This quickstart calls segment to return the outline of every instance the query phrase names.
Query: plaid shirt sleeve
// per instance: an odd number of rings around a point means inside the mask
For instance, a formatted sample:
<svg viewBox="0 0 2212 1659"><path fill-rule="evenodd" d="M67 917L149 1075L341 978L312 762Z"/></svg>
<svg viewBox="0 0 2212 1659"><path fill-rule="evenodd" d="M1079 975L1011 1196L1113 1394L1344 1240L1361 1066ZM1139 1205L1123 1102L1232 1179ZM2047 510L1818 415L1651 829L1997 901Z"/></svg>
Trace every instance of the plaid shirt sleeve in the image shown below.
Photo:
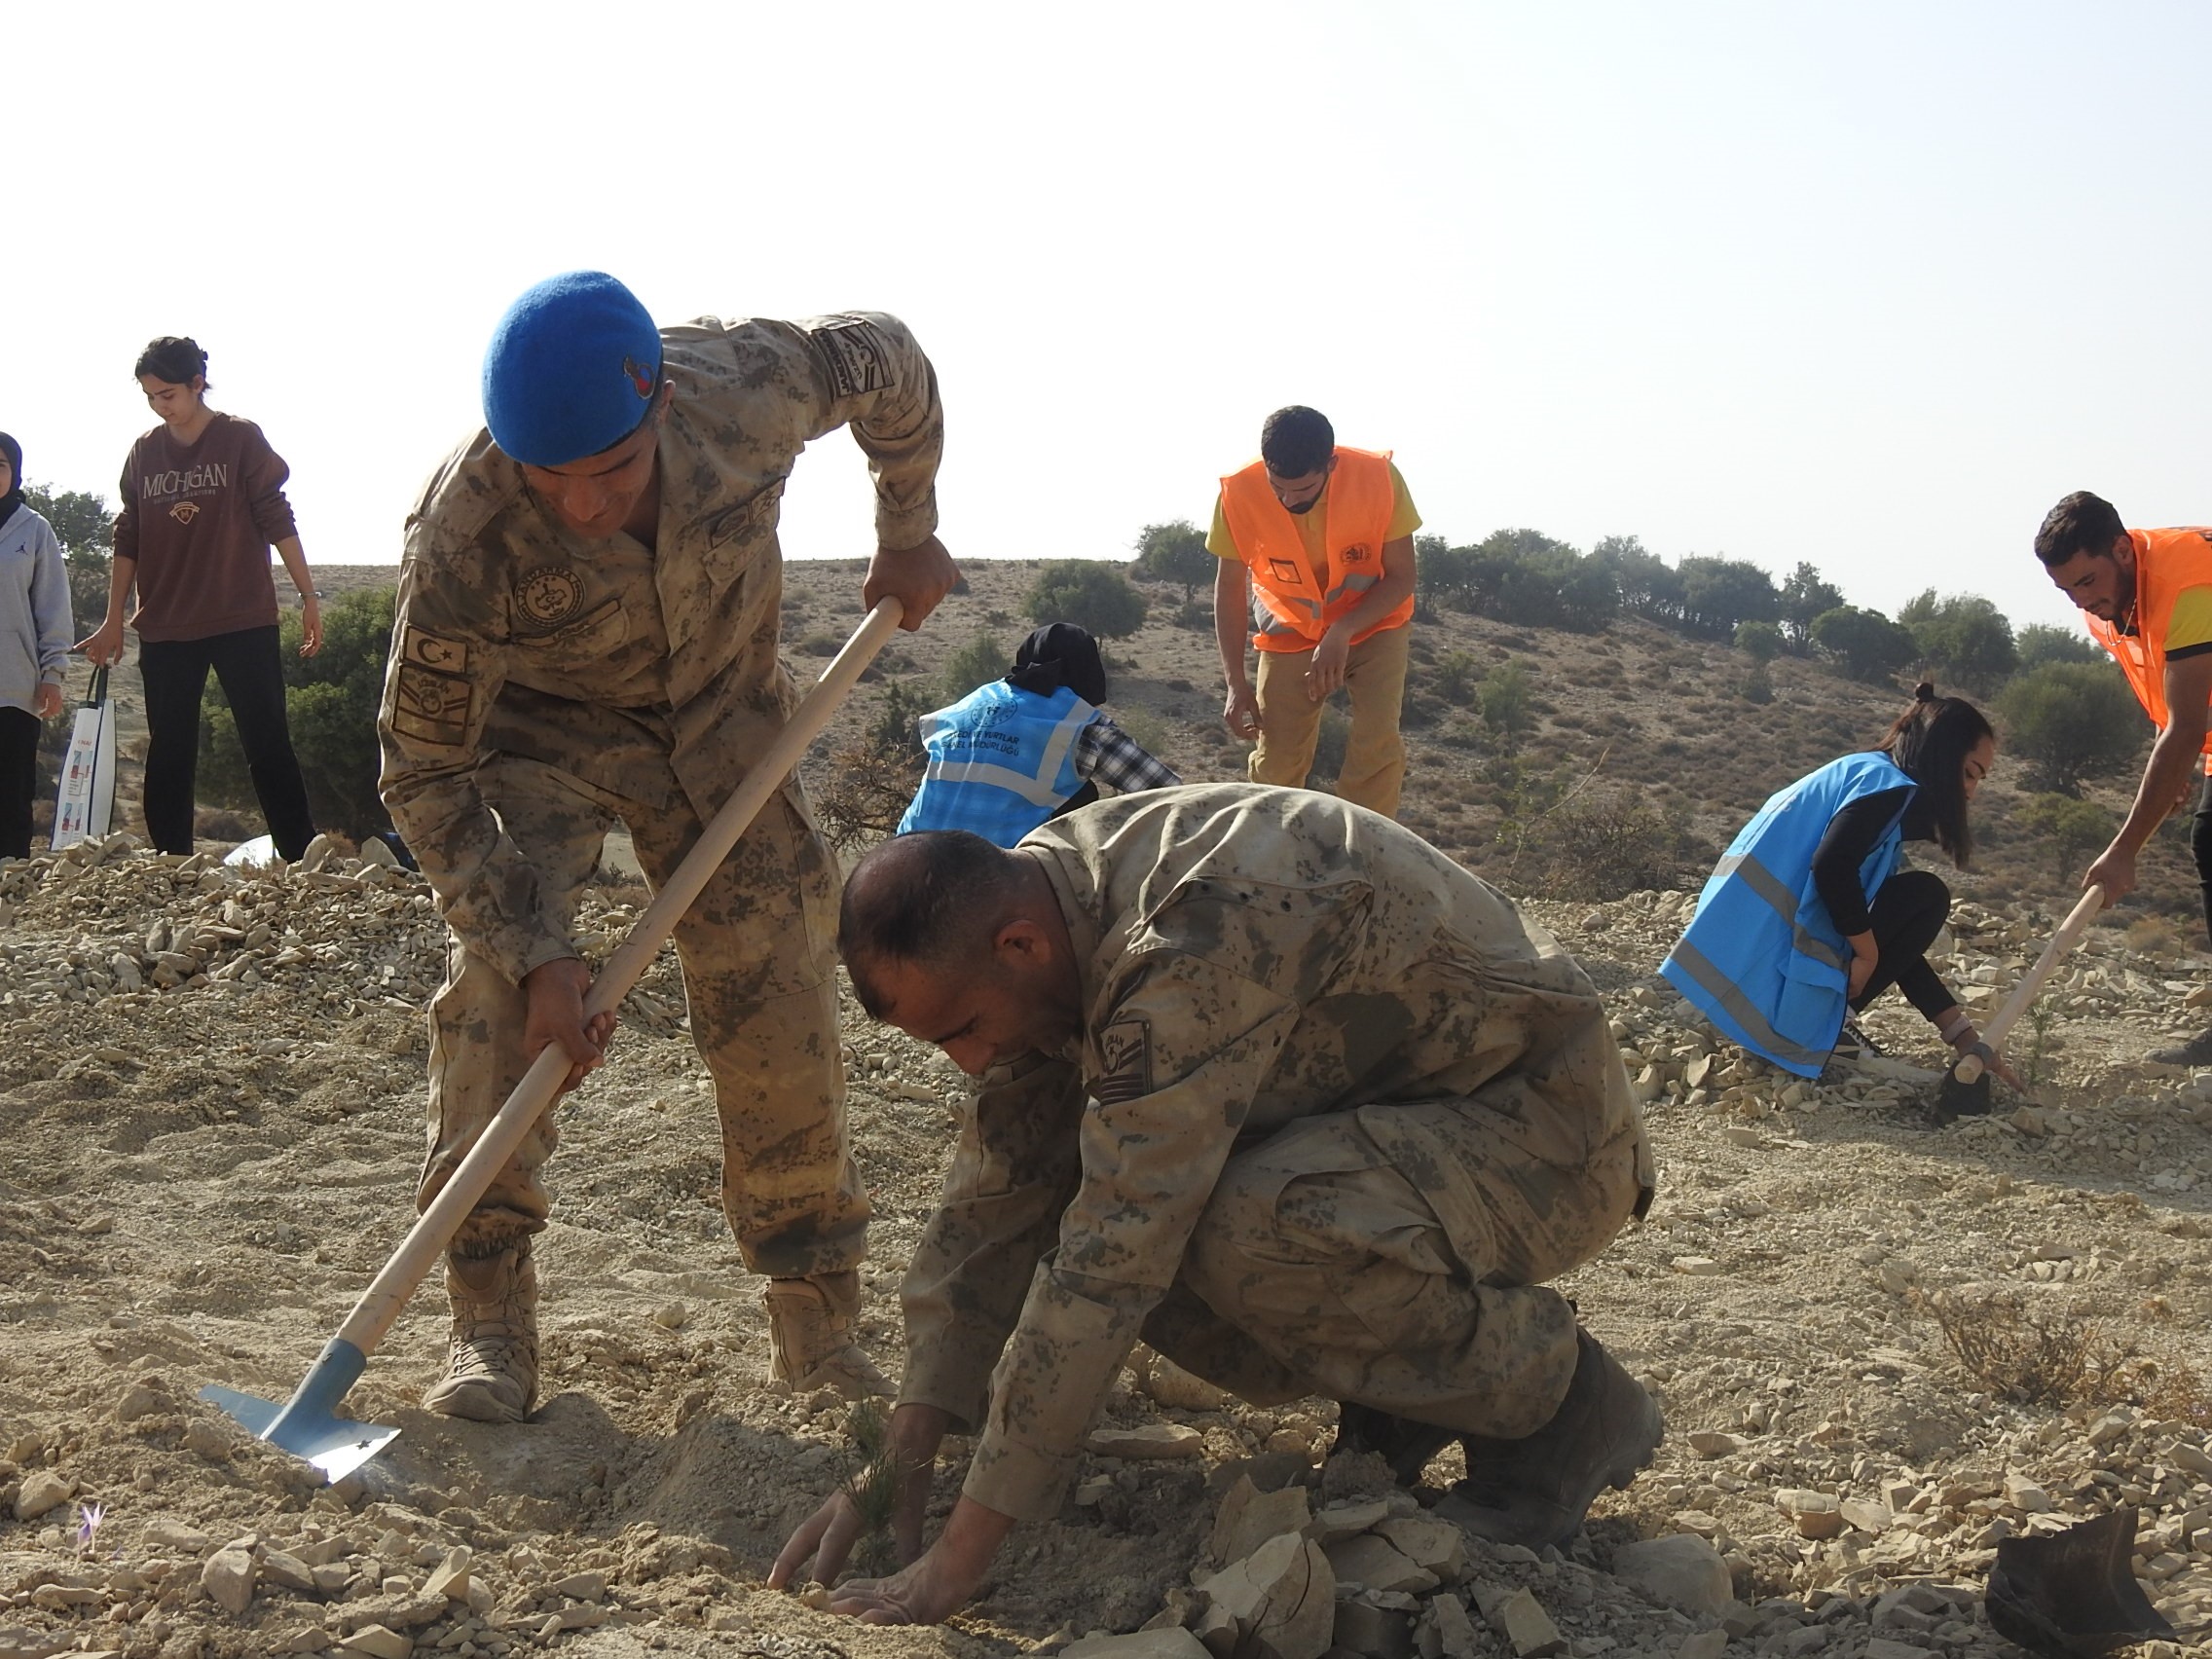
<svg viewBox="0 0 2212 1659"><path fill-rule="evenodd" d="M1078 775L1122 793L1150 789L1175 786L1183 782L1178 773L1145 750L1103 714L1084 727L1077 739L1075 764Z"/></svg>

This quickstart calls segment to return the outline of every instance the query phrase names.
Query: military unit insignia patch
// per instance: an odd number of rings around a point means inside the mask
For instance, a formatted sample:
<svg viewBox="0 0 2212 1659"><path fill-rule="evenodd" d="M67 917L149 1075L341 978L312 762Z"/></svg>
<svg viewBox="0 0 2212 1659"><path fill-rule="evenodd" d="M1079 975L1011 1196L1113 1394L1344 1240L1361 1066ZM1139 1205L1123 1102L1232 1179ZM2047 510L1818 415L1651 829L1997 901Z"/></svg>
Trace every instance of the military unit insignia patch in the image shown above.
<svg viewBox="0 0 2212 1659"><path fill-rule="evenodd" d="M811 336L829 369L834 394L839 399L889 388L895 382L887 348L877 327L864 318L839 318L815 328Z"/></svg>
<svg viewBox="0 0 2212 1659"><path fill-rule="evenodd" d="M582 605L582 582L571 570L549 565L533 571L523 576L514 589L517 608L529 621L542 628L554 628L573 617Z"/></svg>
<svg viewBox="0 0 2212 1659"><path fill-rule="evenodd" d="M1106 1025L1098 1036L1101 1071L1091 1088L1094 1098L1104 1106L1134 1099L1152 1091L1149 1021L1141 1018L1124 1018Z"/></svg>

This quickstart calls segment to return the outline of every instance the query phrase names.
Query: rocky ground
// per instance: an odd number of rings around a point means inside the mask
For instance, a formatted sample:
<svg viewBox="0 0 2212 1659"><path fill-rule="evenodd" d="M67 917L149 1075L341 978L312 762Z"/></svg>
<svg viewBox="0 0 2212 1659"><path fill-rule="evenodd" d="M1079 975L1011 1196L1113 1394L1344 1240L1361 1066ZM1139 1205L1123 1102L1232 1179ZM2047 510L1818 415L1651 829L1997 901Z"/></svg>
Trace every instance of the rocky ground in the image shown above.
<svg viewBox="0 0 2212 1659"><path fill-rule="evenodd" d="M1535 1554L1472 1541L1422 1505L1457 1472L1447 1453L1421 1493L1390 1495L1367 1458L1321 1463L1335 1408L1253 1411L1140 1354L1115 1393L1084 1480L1054 1523L1019 1530L984 1595L944 1631L866 1630L760 1586L780 1540L850 1466L844 1408L765 1385L765 1323L715 1205L715 1122L669 957L639 986L611 1063L563 1109L555 1218L543 1244L547 1370L536 1419L519 1429L451 1423L415 1406L443 1353L439 1298L420 1296L347 1401L350 1414L405 1431L362 1472L331 1489L195 1398L203 1382L285 1395L406 1228L421 1138L424 1001L440 975L443 928L414 876L349 859L258 873L149 854L124 836L0 869L0 1659L101 1651L144 1659L283 1654L745 1654L776 1659L1005 1653L1148 1626L1159 1659L1439 1655L1972 1655L2005 1653L1980 1598L1997 1543L2129 1505L2142 1514L2137 1570L2165 1615L2201 1643L2212 1609L2212 1081L2138 1061L2212 1003L2212 959L2136 953L2120 931L2097 929L2010 1047L2036 1073L2034 1103L1942 1126L1932 1118L1934 1037L1901 1006L1870 1021L1890 1054L1801 1085L1713 1047L1651 971L1679 927L1687 894L1530 906L1590 967L1613 1008L1664 1162L1654 1213L1568 1286L1590 1323L1665 1402L1670 1435L1653 1469L1601 1505L1571 1549ZM866 1340L896 1364L896 1286L937 1186L963 1083L940 1057L847 1012L857 1144L878 1206ZM1951 978L1996 995L2035 954L2051 916L1962 905ZM618 937L642 895L620 884L595 892L582 922L595 954Z"/></svg>

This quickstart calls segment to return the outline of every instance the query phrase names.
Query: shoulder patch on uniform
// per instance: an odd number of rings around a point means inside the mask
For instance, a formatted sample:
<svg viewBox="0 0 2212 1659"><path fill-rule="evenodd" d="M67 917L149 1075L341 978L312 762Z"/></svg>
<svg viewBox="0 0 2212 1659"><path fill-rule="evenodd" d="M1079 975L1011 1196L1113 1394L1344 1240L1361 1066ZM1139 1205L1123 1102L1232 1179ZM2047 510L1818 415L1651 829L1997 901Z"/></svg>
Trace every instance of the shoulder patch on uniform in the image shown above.
<svg viewBox="0 0 2212 1659"><path fill-rule="evenodd" d="M540 628L555 628L573 617L582 605L582 583L572 571L559 566L543 566L526 572L514 586L515 603L522 615Z"/></svg>
<svg viewBox="0 0 2212 1659"><path fill-rule="evenodd" d="M428 634L412 624L403 624L401 661L447 673L460 673L465 671L468 659L468 648L465 643L444 639Z"/></svg>
<svg viewBox="0 0 2212 1659"><path fill-rule="evenodd" d="M891 388L896 383L888 346L876 325L862 317L831 317L813 326L809 335L829 371L834 395L839 399Z"/></svg>
<svg viewBox="0 0 2212 1659"><path fill-rule="evenodd" d="M1091 1091L1100 1104L1111 1105L1134 1099L1153 1091L1149 1021L1133 1016L1111 1022L1099 1033L1098 1043L1102 1069Z"/></svg>
<svg viewBox="0 0 2212 1659"><path fill-rule="evenodd" d="M391 729L400 734L436 747L458 747L464 742L473 690L472 682L465 677L426 667L420 662L401 660L394 679Z"/></svg>

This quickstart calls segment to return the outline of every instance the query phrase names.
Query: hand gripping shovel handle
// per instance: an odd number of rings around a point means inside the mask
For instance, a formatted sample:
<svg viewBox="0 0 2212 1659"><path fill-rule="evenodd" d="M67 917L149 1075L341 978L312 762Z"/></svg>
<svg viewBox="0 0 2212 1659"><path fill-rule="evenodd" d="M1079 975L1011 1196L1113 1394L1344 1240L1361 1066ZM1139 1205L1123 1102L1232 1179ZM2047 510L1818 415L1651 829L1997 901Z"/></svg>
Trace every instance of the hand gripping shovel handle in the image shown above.
<svg viewBox="0 0 2212 1659"><path fill-rule="evenodd" d="M2106 906L2105 889L2100 885L2089 887L2044 949L2042 955L1997 1012L1982 1034L1981 1043L1993 1055L2000 1051L2011 1027L2026 1010L2058 964L2074 948L2093 919ZM1985 1064L1979 1053L1970 1052L1958 1061L1951 1074L1959 1083L1972 1085L1981 1077Z"/></svg>
<svg viewBox="0 0 2212 1659"><path fill-rule="evenodd" d="M585 1018L616 1009L769 797L778 791L903 617L899 599L880 600L796 708L774 743L754 766L602 969L583 1001ZM363 1357L372 1352L482 1194L554 1098L571 1063L557 1045L549 1045L535 1061L475 1145L357 1302L332 1344L350 1344Z"/></svg>

